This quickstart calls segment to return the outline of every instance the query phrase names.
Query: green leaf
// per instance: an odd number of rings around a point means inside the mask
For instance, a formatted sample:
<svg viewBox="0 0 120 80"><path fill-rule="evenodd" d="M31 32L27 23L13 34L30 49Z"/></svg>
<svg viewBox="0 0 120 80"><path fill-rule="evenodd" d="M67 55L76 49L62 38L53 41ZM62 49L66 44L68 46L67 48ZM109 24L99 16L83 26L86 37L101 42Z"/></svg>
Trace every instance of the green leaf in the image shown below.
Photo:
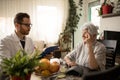
<svg viewBox="0 0 120 80"><path fill-rule="evenodd" d="M9 75L14 75L23 77L29 73L33 72L34 68L34 67L38 65L38 55L36 55L40 52L36 51L33 53L35 54L31 56L33 57L26 55L29 53L24 52L26 51L20 50L15 54L16 55L10 58L6 58L4 57L3 56L2 61L0 65L0 67L3 69L1 70L5 72Z"/></svg>

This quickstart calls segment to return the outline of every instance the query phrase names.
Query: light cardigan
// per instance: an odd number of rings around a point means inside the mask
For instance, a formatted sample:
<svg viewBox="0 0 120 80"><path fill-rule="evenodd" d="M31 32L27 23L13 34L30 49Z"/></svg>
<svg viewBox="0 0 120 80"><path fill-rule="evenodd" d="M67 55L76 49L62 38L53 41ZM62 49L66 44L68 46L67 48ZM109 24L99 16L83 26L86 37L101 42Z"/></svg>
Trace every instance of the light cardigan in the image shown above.
<svg viewBox="0 0 120 80"><path fill-rule="evenodd" d="M71 60L74 61L79 65L84 66L90 68L89 64L87 63L89 62L88 59L89 58L88 53L88 49L87 45L83 43L79 43L74 50L66 55L65 57L67 57ZM106 57L106 50L105 46L101 43L97 41L96 41L92 48L93 48L94 52L95 58L96 59L100 69L103 70L105 69Z"/></svg>

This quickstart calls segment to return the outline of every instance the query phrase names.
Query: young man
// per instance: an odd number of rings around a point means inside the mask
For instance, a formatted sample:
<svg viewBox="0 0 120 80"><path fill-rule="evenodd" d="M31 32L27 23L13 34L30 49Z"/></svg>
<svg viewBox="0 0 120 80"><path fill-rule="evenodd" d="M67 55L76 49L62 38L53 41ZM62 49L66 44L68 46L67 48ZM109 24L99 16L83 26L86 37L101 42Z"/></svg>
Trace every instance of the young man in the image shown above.
<svg viewBox="0 0 120 80"><path fill-rule="evenodd" d="M31 25L30 16L26 13L19 13L17 14L16 15L14 19L15 30L13 34L12 32L12 34L7 36L4 38L0 40L0 55L7 57L10 57L15 55L18 50L23 49L28 53L32 53L34 49L34 46L32 40L28 37L25 36L28 35L30 31L31 27Z"/></svg>
<svg viewBox="0 0 120 80"><path fill-rule="evenodd" d="M14 19L15 30L13 34L12 32L12 34L7 36L0 40L0 56L3 56L9 58L15 55L18 50L22 49L26 51L27 53L31 54L33 52L34 48L34 46L32 40L28 37L27 36L29 33L31 28L31 24L30 17L27 13L17 13ZM0 80L4 80L5 79L0 79ZM1 63L1 59L0 57L0 61Z"/></svg>
<svg viewBox="0 0 120 80"><path fill-rule="evenodd" d="M96 26L91 23L85 23L82 27L82 39L83 39L82 43L79 43L73 51L65 56L65 58L64 58L68 66L73 66L78 65L89 68L91 70L103 70L105 69L106 55L105 57L106 53L106 49L104 45L96 40L96 37L98 33L97 29L99 29Z"/></svg>

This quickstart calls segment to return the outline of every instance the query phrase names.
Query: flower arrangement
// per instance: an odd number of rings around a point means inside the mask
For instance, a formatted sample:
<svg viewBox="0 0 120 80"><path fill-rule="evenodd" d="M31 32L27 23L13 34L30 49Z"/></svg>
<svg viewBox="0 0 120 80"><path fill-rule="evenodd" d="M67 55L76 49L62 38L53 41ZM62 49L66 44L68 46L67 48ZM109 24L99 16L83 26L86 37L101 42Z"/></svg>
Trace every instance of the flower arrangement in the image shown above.
<svg viewBox="0 0 120 80"><path fill-rule="evenodd" d="M35 67L39 65L38 60L39 60L38 57L39 51L38 50L34 50L36 51L31 55L26 55L28 54L24 51L22 50L19 50L16 54L16 55L10 58L8 58L1 56L2 60L1 64L0 65L1 69L2 67L2 72L6 72L6 75L10 75L12 79L10 80L30 80L30 77L31 75L34 70ZM29 79L26 78L28 78L29 76Z"/></svg>
<svg viewBox="0 0 120 80"><path fill-rule="evenodd" d="M104 0L104 1L101 6L100 9L98 9L99 16L100 15L112 13L114 7L114 3L109 0Z"/></svg>
<svg viewBox="0 0 120 80"><path fill-rule="evenodd" d="M114 7L114 3L109 0L104 0L104 3L101 5L108 5Z"/></svg>

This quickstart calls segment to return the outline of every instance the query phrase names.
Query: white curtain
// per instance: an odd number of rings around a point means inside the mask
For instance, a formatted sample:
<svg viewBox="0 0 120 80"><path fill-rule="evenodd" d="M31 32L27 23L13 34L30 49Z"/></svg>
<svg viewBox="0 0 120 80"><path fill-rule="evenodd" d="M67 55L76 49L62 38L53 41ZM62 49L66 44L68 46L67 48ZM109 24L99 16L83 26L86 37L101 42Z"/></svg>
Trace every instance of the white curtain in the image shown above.
<svg viewBox="0 0 120 80"><path fill-rule="evenodd" d="M68 0L0 0L0 37L4 36L2 35L7 35L13 32L14 30L14 28L13 19L16 13L20 12L24 12L28 13L31 17L31 21L33 25L30 32L29 36L35 41L41 41L41 40L47 43L56 43L59 37L59 35L64 29L66 22L68 11Z"/></svg>

